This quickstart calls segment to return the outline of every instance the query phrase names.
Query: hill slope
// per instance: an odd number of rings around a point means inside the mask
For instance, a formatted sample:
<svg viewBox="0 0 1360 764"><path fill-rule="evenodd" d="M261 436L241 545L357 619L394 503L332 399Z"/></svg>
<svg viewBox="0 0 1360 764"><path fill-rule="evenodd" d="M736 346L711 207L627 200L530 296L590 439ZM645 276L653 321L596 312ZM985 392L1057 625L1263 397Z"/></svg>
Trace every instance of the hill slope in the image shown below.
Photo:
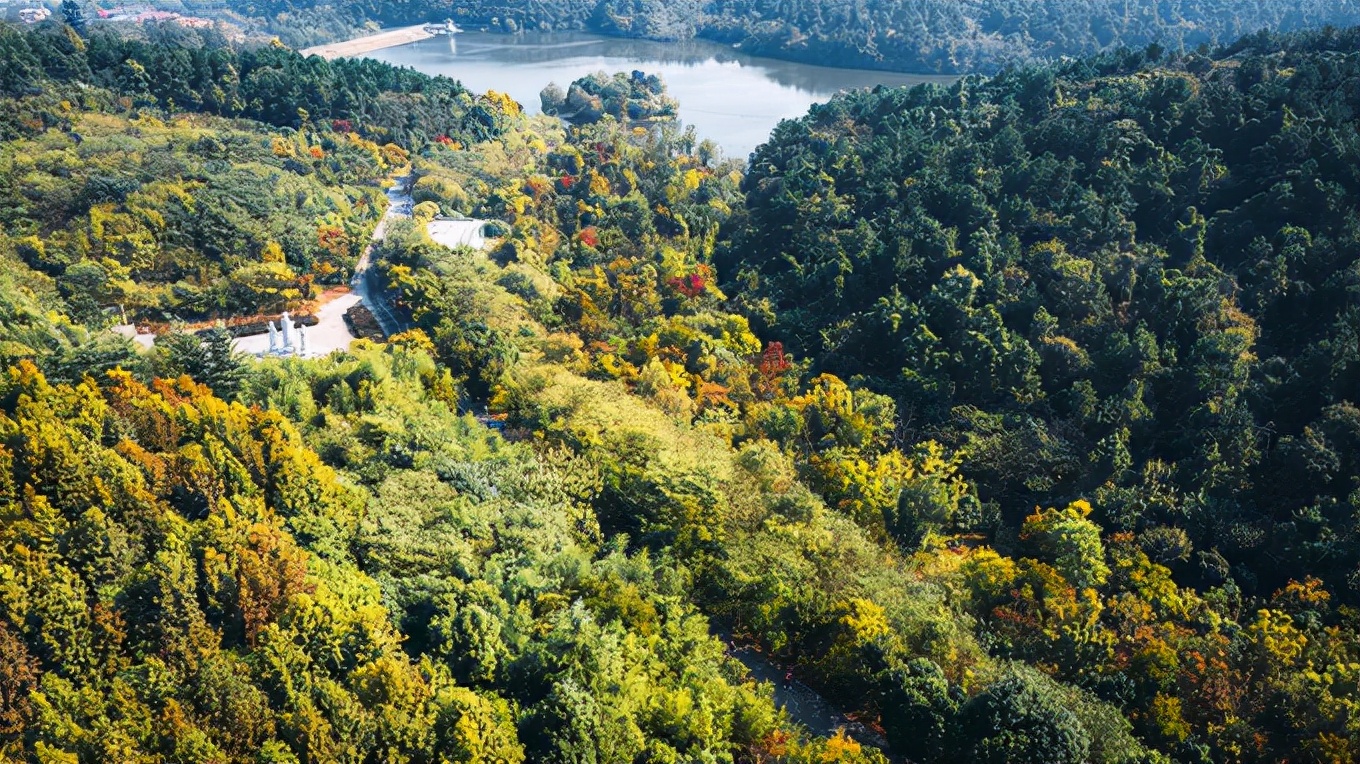
<svg viewBox="0 0 1360 764"><path fill-rule="evenodd" d="M300 20L319 17L350 18L356 26L370 19L396 25L453 18L460 24L511 32L582 29L617 35L671 40L698 37L740 44L747 52L825 64L925 72L988 72L1007 62L1090 54L1120 46L1142 47L1154 42L1175 50L1230 43L1243 35L1266 29L1282 31L1360 23L1360 5L1354 0L1267 0L1247 4L1230 0L1188 0L1117 2L1113 0L1033 2L1017 0L922 0L914 3L895 0L685 0L664 3L645 0L538 0L526 3L497 0L404 0L400 2L314 2L310 0L245 0L235 5L243 14L278 19L277 29L291 42L292 27L307 28Z"/></svg>

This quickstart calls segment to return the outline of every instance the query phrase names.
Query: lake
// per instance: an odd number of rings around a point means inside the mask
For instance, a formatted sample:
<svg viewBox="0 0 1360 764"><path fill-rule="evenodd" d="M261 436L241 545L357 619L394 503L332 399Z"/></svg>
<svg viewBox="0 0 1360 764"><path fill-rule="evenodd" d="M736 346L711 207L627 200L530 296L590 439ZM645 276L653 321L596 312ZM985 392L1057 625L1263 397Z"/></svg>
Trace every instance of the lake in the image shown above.
<svg viewBox="0 0 1360 764"><path fill-rule="evenodd" d="M671 95L680 102L680 120L695 127L700 138L712 138L727 156L746 158L782 119L804 116L811 104L825 101L841 90L887 85L908 85L926 82L952 82L957 77L830 68L751 56L726 45L696 39L671 43L615 38L583 33L530 33L516 36L467 31L451 38L435 38L365 54L372 58L457 79L474 92L495 90L507 93L532 113L540 112L540 91L552 81L565 89L574 80L591 73L640 70L663 77Z"/></svg>

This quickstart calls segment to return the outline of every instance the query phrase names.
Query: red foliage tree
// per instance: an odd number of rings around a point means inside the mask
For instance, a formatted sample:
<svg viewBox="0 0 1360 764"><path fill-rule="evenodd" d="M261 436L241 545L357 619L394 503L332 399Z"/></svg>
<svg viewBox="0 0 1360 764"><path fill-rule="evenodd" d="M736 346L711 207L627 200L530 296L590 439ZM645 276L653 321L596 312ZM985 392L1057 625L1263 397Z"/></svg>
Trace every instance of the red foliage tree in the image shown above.
<svg viewBox="0 0 1360 764"><path fill-rule="evenodd" d="M703 276L696 274L692 274L684 277L673 277L667 281L670 286L686 296L690 298L695 298L702 294L706 287L707 283Z"/></svg>
<svg viewBox="0 0 1360 764"><path fill-rule="evenodd" d="M786 354L781 342L770 342L764 352L757 361L755 365L758 374L757 389L762 398L770 399L780 395L783 378L793 366Z"/></svg>
<svg viewBox="0 0 1360 764"><path fill-rule="evenodd" d="M707 287L711 271L706 265L700 264L694 273L681 277L673 277L667 281L668 285L691 299L696 298L703 294Z"/></svg>
<svg viewBox="0 0 1360 764"><path fill-rule="evenodd" d="M791 368L791 364L786 357L782 343L775 341L768 344L758 364L759 371L766 379L773 379L779 377Z"/></svg>

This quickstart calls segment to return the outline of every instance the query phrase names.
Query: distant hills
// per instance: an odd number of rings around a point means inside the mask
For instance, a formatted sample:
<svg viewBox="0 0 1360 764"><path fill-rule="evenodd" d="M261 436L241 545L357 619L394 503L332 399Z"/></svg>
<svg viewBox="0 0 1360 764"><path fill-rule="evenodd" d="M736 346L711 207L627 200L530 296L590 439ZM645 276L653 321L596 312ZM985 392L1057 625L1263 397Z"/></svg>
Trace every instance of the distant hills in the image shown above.
<svg viewBox="0 0 1360 764"><path fill-rule="evenodd" d="M1143 47L1154 42L1173 50L1223 44L1264 29L1280 32L1331 25L1360 24L1360 3L1355 0L1261 0L1247 4L1232 0L1111 0L1032 2L1017 0L701 0L541 0L529 4L516 0L406 0L379 3L372 0L246 0L233 5L242 14L267 18L286 42L313 41L318 27L334 31L343 20L356 29L366 23L405 24L452 18L462 25L507 31L587 30L606 34L667 40L699 37L731 43L758 54L837 65L911 71L956 72L994 71L1007 63L1042 58L1086 55L1117 47Z"/></svg>

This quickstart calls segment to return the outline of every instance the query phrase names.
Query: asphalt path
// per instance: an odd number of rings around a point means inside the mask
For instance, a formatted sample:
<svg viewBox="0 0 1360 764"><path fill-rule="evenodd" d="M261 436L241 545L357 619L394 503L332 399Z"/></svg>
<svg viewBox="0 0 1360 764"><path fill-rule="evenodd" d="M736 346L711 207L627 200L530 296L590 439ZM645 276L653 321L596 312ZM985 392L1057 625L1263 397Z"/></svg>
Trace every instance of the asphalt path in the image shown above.
<svg viewBox="0 0 1360 764"><path fill-rule="evenodd" d="M382 295L382 290L375 282L375 272L371 269L373 244L369 244L358 262L351 283L352 290L374 316L384 333L389 336L403 330L403 325ZM387 224L394 219L411 219L414 202L409 190L412 180L410 175L399 179L387 192L389 203L387 211L374 230L373 243L379 242L385 237Z"/></svg>
<svg viewBox="0 0 1360 764"><path fill-rule="evenodd" d="M390 335L402 331L403 326L381 295L381 289L375 284L375 275L371 267L373 245L385 237L387 225L392 219L411 218L413 201L409 192L409 177L399 179L387 192L389 204L385 214L374 229L372 241L362 254L350 283L352 291L322 305L317 312L318 324L303 330L306 337L306 352L295 354L301 357L318 357L327 355L337 350L345 350L356 337L345 319L346 312L353 306L362 302L373 314L385 334ZM261 358L269 352L269 335L265 333L238 337L232 344L237 351Z"/></svg>
<svg viewBox="0 0 1360 764"><path fill-rule="evenodd" d="M762 653L748 645L735 645L727 635L719 634L728 645L728 654L742 663L756 680L773 685L775 706L784 708L791 720L819 737L831 737L843 728L848 737L862 744L877 747L890 757L890 761L899 762L903 760L891 757L886 740L875 731L848 717L810 687L801 682L786 669L776 664Z"/></svg>

